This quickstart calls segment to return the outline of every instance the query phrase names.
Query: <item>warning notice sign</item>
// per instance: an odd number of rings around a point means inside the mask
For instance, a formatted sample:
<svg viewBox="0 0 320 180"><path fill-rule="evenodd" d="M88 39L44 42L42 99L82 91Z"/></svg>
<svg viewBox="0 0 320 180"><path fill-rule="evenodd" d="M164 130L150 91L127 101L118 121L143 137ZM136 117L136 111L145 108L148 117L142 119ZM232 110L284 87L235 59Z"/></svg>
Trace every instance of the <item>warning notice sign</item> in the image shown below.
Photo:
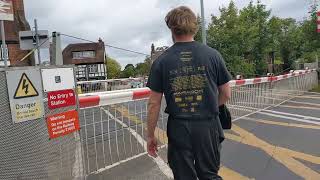
<svg viewBox="0 0 320 180"><path fill-rule="evenodd" d="M14 98L17 99L29 97L34 97L39 95L36 89L30 80L25 73L23 73L20 79L19 83L15 92Z"/></svg>
<svg viewBox="0 0 320 180"><path fill-rule="evenodd" d="M75 93L73 89L68 89L70 90L65 90L50 92L48 94L48 107L51 109L61 108L64 107L73 106L76 104Z"/></svg>
<svg viewBox="0 0 320 180"><path fill-rule="evenodd" d="M39 119L44 117L44 113L43 98L42 90L41 77L40 70L36 68L33 69L19 70L6 71L7 83L8 92L10 103L12 119L14 123L19 123L31 120Z"/></svg>
<svg viewBox="0 0 320 180"><path fill-rule="evenodd" d="M73 111L69 111L62 113L47 117L47 123L48 131L50 139L52 139L67 135L76 131L79 131L80 129L78 112L75 110L71 110Z"/></svg>
<svg viewBox="0 0 320 180"><path fill-rule="evenodd" d="M17 103L15 106L15 111L16 122L21 122L33 119L38 119L42 117L42 113L41 102L31 102L29 103Z"/></svg>

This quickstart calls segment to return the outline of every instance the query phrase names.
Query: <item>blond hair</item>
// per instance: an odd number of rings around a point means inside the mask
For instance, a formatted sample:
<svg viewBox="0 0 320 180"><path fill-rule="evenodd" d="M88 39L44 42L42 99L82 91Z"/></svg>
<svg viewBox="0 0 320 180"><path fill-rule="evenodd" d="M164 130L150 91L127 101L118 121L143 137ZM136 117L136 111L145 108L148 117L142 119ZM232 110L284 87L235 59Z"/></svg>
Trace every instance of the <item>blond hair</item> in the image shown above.
<svg viewBox="0 0 320 180"><path fill-rule="evenodd" d="M193 11L189 8L185 6L180 6L170 11L167 15L165 19L167 25L169 29L171 29L174 34L177 35L194 35L197 33L198 29L198 23L197 18Z"/></svg>

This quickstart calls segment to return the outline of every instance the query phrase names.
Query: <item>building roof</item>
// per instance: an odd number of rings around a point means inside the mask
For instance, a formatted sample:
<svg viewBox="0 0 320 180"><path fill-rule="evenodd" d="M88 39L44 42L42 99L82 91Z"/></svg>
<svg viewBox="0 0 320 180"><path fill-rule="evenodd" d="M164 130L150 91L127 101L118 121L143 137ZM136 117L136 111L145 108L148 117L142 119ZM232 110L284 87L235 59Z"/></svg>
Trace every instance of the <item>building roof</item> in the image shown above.
<svg viewBox="0 0 320 180"><path fill-rule="evenodd" d="M151 49L151 58L152 62L153 62L170 47L166 46L160 47L155 48L154 44L152 44Z"/></svg>
<svg viewBox="0 0 320 180"><path fill-rule="evenodd" d="M85 43L69 44L63 51L63 58L64 64L89 64L104 63L105 47L104 43L100 38L99 42L95 43ZM80 52L83 51L95 51L96 58L89 58L73 59L73 52Z"/></svg>

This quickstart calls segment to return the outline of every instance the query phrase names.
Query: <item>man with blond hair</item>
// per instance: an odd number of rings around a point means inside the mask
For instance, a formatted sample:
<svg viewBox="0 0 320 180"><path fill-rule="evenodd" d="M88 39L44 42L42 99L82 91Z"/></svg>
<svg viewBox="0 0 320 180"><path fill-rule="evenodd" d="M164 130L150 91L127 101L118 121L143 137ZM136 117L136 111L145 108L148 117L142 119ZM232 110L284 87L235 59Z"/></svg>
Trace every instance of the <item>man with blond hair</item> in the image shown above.
<svg viewBox="0 0 320 180"><path fill-rule="evenodd" d="M188 7L182 6L169 11L165 19L166 23L172 34L174 45L165 52L153 63L147 86L151 89L151 93L148 105L148 153L155 158L157 155L157 141L154 134L158 119L163 93L165 97L167 106L166 111L169 115L167 128L168 142L168 162L176 180L205 180L222 179L218 174L220 163L220 155L221 143L224 139L223 130L219 118L219 106L225 104L232 94L228 83L231 79L222 57L218 51L207 46L194 41L194 37L198 30L197 16Z"/></svg>

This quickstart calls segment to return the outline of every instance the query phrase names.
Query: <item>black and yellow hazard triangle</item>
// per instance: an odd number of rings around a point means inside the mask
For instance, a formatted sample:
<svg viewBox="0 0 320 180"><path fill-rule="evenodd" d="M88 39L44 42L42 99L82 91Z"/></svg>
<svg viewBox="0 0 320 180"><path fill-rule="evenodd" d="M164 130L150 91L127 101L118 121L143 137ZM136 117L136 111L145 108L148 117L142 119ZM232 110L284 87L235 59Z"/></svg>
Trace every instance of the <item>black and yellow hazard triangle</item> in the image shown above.
<svg viewBox="0 0 320 180"><path fill-rule="evenodd" d="M38 92L30 80L25 73L23 73L20 79L19 83L15 92L14 99L18 99L32 97L38 96L39 94Z"/></svg>

